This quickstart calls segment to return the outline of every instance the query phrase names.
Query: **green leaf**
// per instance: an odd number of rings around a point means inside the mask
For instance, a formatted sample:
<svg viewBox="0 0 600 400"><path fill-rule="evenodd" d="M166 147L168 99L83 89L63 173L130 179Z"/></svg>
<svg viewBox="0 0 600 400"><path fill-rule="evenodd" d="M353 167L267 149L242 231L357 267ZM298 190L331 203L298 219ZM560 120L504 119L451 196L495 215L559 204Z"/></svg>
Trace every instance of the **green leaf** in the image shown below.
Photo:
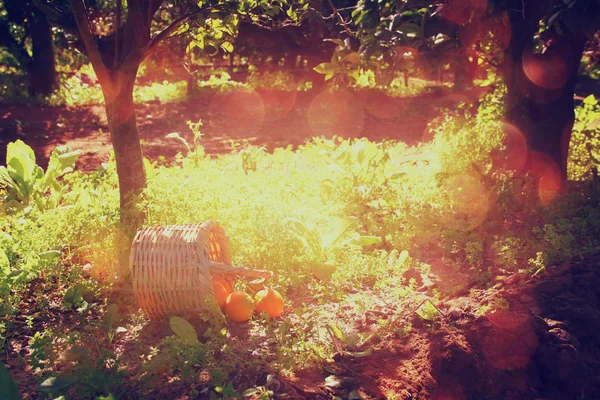
<svg viewBox="0 0 600 400"><path fill-rule="evenodd" d="M355 390L354 390L350 392L348 396L349 396L348 399L351 400L362 400L363 398L359 391Z"/></svg>
<svg viewBox="0 0 600 400"><path fill-rule="evenodd" d="M38 391L42 392L49 393L62 390L72 385L77 381L76 378L70 375L64 375L62 376L52 377L47 379L41 383L38 387Z"/></svg>
<svg viewBox="0 0 600 400"><path fill-rule="evenodd" d="M353 333L354 334L345 335L345 336L342 341L347 348L351 349L355 349L359 344L361 340L361 338L359 334Z"/></svg>
<svg viewBox="0 0 600 400"><path fill-rule="evenodd" d="M398 31L399 31L405 34L419 34L421 31L421 27L418 25L414 23L406 22L407 23L403 23L398 27Z"/></svg>
<svg viewBox="0 0 600 400"><path fill-rule="evenodd" d="M598 104L598 101L592 93L591 95L587 96L583 101L584 104L589 105L594 105Z"/></svg>
<svg viewBox="0 0 600 400"><path fill-rule="evenodd" d="M590 122L586 125L586 129L595 129L599 127L600 125L600 118L598 118Z"/></svg>
<svg viewBox="0 0 600 400"><path fill-rule="evenodd" d="M329 323L327 326L328 330L339 340L343 342L345 337L345 334L333 323Z"/></svg>
<svg viewBox="0 0 600 400"><path fill-rule="evenodd" d="M4 364L0 360L0 391L3 400L19 400L20 398L17 387L8 370Z"/></svg>
<svg viewBox="0 0 600 400"><path fill-rule="evenodd" d="M49 250L51 251L47 251L39 253L38 254L40 260L52 260L52 259L60 257L62 253L60 251L56 250Z"/></svg>
<svg viewBox="0 0 600 400"><path fill-rule="evenodd" d="M356 244L360 246L369 246L371 245L380 243L382 241L380 237L374 236L360 236L359 238L353 239L351 243Z"/></svg>
<svg viewBox="0 0 600 400"><path fill-rule="evenodd" d="M409 259L409 253L407 250L403 250L400 254L398 260L400 264L405 264Z"/></svg>
<svg viewBox="0 0 600 400"><path fill-rule="evenodd" d="M104 325L108 330L112 329L116 320L118 312L118 307L117 305L113 303L108 308L106 312L103 317L103 321Z"/></svg>
<svg viewBox="0 0 600 400"><path fill-rule="evenodd" d="M313 68L317 73L323 74L327 75L332 74L335 72L335 66L336 65L331 62L326 62L320 64Z"/></svg>
<svg viewBox="0 0 600 400"><path fill-rule="evenodd" d="M152 179L155 177L155 173L154 166L145 156L143 160L143 161L147 179Z"/></svg>
<svg viewBox="0 0 600 400"><path fill-rule="evenodd" d="M323 40L326 41L334 43L340 46L344 47L345 45L343 41L344 40L332 38L328 38Z"/></svg>
<svg viewBox="0 0 600 400"><path fill-rule="evenodd" d="M221 48L225 51L229 53L233 52L234 48L233 44L232 44L228 42L224 42L221 44Z"/></svg>
<svg viewBox="0 0 600 400"><path fill-rule="evenodd" d="M292 20L296 21L298 20L298 16L294 9L290 6L286 13Z"/></svg>
<svg viewBox="0 0 600 400"><path fill-rule="evenodd" d="M176 335L185 342L191 344L198 342L198 338L197 333L195 329L189 322L184 319L180 317L175 316L170 319L170 326Z"/></svg>
<svg viewBox="0 0 600 400"><path fill-rule="evenodd" d="M76 305L83 303L84 301L83 295L84 289L82 285L74 285L67 290L63 298L63 304L65 308L71 308Z"/></svg>
<svg viewBox="0 0 600 400"><path fill-rule="evenodd" d="M25 269L19 269L11 272L7 276L7 278L13 278L21 275L22 274L27 274L29 271Z"/></svg>
<svg viewBox="0 0 600 400"><path fill-rule="evenodd" d="M188 152L191 152L191 149L188 142L184 137L180 136L178 132L173 132L167 135L166 134L166 138L171 139L176 139L183 143L186 148Z"/></svg>
<svg viewBox="0 0 600 400"><path fill-rule="evenodd" d="M341 243L345 239L352 235L359 226L358 220L351 218L345 218L337 221L334 230L322 236L322 245L324 249L326 249Z"/></svg>
<svg viewBox="0 0 600 400"><path fill-rule="evenodd" d="M16 315L17 311L14 307L8 304L1 304L0 302L0 315Z"/></svg>
<svg viewBox="0 0 600 400"><path fill-rule="evenodd" d="M0 166L0 185L8 186L9 187L14 188L14 180L13 180L5 166Z"/></svg>
<svg viewBox="0 0 600 400"><path fill-rule="evenodd" d="M360 54L356 52L353 52L343 57L341 61L344 62L348 62L352 64L360 64Z"/></svg>
<svg viewBox="0 0 600 400"><path fill-rule="evenodd" d="M312 263L310 265L311 271L315 278L319 280L326 281L331 279L333 275L336 270L336 266L335 265L320 263Z"/></svg>
<svg viewBox="0 0 600 400"><path fill-rule="evenodd" d="M109 393L108 396L100 396L96 397L96 400L116 400L113 394L111 393Z"/></svg>
<svg viewBox="0 0 600 400"><path fill-rule="evenodd" d="M33 189L34 182L38 174L35 156L33 149L20 140L15 142L9 143L7 147L7 154L6 158L9 175L18 183L19 191L21 196L26 203L29 203L31 193Z"/></svg>
<svg viewBox="0 0 600 400"><path fill-rule="evenodd" d="M372 347L360 352L347 352L347 354L355 358L361 358L371 356L373 353L373 348Z"/></svg>
<svg viewBox="0 0 600 400"><path fill-rule="evenodd" d="M2 274L6 276L10 274L10 262L4 250L0 248L0 274Z"/></svg>
<svg viewBox="0 0 600 400"><path fill-rule="evenodd" d="M245 390L242 395L244 397L250 397L258 395L261 393L259 389L257 388L251 388L246 390Z"/></svg>
<svg viewBox="0 0 600 400"><path fill-rule="evenodd" d="M54 149L51 155L47 169L42 182L42 191L44 191L50 187L55 187L57 179L67 173L72 171L80 154L79 150L73 150L68 146L59 146Z"/></svg>

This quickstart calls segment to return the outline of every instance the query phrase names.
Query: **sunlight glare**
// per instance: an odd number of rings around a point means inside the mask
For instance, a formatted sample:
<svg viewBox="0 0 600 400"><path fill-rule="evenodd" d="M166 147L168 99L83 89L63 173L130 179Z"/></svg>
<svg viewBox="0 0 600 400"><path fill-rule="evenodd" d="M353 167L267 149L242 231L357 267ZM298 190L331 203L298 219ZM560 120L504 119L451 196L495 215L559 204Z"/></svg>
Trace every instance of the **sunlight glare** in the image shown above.
<svg viewBox="0 0 600 400"><path fill-rule="evenodd" d="M263 101L265 112L265 117L272 120L280 119L284 117L294 108L298 92L295 90L291 91L287 90L259 90L257 92Z"/></svg>
<svg viewBox="0 0 600 400"><path fill-rule="evenodd" d="M363 108L360 103L352 93L345 91L338 90L336 91L325 91L318 95L312 102L308 111L308 122L313 135L329 137L337 136L344 137L356 137L362 133L365 118Z"/></svg>
<svg viewBox="0 0 600 400"><path fill-rule="evenodd" d="M490 195L484 187L480 179L470 174L460 174L449 178L446 184L445 190L453 207L459 216L466 218L469 222L471 227L479 226L486 218L490 208Z"/></svg>
<svg viewBox="0 0 600 400"><path fill-rule="evenodd" d="M365 91L359 93L357 96L362 106L366 112L375 117L381 119L390 119L397 115L401 110L398 109L400 108L404 109L406 107L399 107L398 102L392 101L385 93L378 91Z"/></svg>
<svg viewBox="0 0 600 400"><path fill-rule="evenodd" d="M538 185L538 196L540 201L546 206L553 202L560 192L562 180L560 170L557 164L548 156L542 153L536 152L532 152L530 155L530 168L532 173L539 178Z"/></svg>
<svg viewBox="0 0 600 400"><path fill-rule="evenodd" d="M262 126L265 115L265 105L260 95L251 89L246 91L235 91L230 93L214 95L209 106L209 113L213 116L216 129L225 133L231 137L249 137L255 134Z"/></svg>

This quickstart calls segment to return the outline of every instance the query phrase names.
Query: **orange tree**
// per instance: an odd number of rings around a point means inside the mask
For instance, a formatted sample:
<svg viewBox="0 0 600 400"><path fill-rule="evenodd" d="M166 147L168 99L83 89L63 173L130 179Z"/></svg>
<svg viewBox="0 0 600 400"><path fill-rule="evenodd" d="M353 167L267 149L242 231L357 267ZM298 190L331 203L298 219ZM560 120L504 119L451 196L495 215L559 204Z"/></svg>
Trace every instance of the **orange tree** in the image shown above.
<svg viewBox="0 0 600 400"><path fill-rule="evenodd" d="M57 79L53 49L53 41L51 27L44 13L35 7L31 0L12 1L0 0L0 47L5 49L15 60L28 77L28 85L29 93L46 95L50 94L56 85ZM30 45L31 55L27 50Z"/></svg>
<svg viewBox="0 0 600 400"><path fill-rule="evenodd" d="M505 118L525 136L529 149L551 159L560 169L563 179L566 178L568 146L574 121L574 91L580 63L586 44L600 27L600 0L402 0L360 0L352 13L352 22L361 41L360 51L362 59L375 59L394 68L402 68L409 60L401 55L407 54L406 48L415 48L420 52L453 51L465 63L465 53L488 68L494 67L503 77L507 89Z"/></svg>
<svg viewBox="0 0 600 400"><path fill-rule="evenodd" d="M247 21L273 29L298 22L309 7L303 0L296 0L288 4L288 0L138 0L93 1L80 0L36 0L36 5L46 13L52 21L76 37L76 46L86 53L94 69L103 92L110 134L116 161L120 193L121 221L133 228L143 222L143 214L135 207L146 184L146 178L133 101L133 91L139 66L163 41L176 37L185 37L188 41L187 52L199 48L214 54L220 50L231 51L241 20ZM97 23L112 24L111 34L101 37L96 28Z"/></svg>

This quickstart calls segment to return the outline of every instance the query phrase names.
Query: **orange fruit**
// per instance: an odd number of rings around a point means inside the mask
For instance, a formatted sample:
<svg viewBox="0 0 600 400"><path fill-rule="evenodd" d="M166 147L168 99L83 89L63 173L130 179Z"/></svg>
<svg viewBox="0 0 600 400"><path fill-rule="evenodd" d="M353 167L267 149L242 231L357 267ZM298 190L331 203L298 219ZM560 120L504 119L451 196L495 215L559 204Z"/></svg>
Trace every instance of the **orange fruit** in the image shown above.
<svg viewBox="0 0 600 400"><path fill-rule="evenodd" d="M271 318L275 318L280 316L284 309L284 301L281 295L276 290L272 289L263 289L257 293L255 297L256 305L256 309L258 313L266 312Z"/></svg>
<svg viewBox="0 0 600 400"><path fill-rule="evenodd" d="M254 302L251 296L243 292L233 292L228 296L224 306L224 312L232 321L237 322L244 322L249 320L253 313L255 308Z"/></svg>
<svg viewBox="0 0 600 400"><path fill-rule="evenodd" d="M222 282L213 280L213 290L215 297L216 300L219 306L219 307L223 307L225 304L226 300L230 293L227 289L223 284Z"/></svg>
<svg viewBox="0 0 600 400"><path fill-rule="evenodd" d="M216 281L220 282L226 289L228 294L226 295L228 295L233 291L232 288L231 284L222 276L220 275L213 275L212 278L213 283Z"/></svg>

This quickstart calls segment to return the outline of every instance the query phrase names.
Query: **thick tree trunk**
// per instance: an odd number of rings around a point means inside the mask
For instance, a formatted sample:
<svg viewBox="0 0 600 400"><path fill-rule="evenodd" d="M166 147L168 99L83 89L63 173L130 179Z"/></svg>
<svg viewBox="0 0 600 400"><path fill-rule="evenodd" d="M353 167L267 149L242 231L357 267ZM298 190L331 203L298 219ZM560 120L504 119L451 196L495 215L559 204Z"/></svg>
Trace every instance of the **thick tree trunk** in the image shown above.
<svg viewBox="0 0 600 400"><path fill-rule="evenodd" d="M32 51L32 59L28 66L29 86L30 94L37 94L48 95L53 91L57 84L57 78L53 48L51 28L44 13L38 12L34 18L31 27Z"/></svg>
<svg viewBox="0 0 600 400"><path fill-rule="evenodd" d="M120 192L121 220L127 230L131 230L129 234L134 233L136 228L143 222L144 214L138 207L139 197L146 185L146 176L136 119L133 97L133 91L137 70L137 66L134 71L115 73L112 84L113 88L112 93L104 90L109 129L115 155Z"/></svg>
<svg viewBox="0 0 600 400"><path fill-rule="evenodd" d="M524 10L510 13L511 33L511 41L505 53L503 72L507 90L505 119L517 128L525 136L529 151L541 153L551 158L559 168L565 180L566 178L568 149L574 118L574 90L576 78L586 39L554 36L544 54L534 54L533 38L539 27L539 22L547 8L543 1L532 1L523 3Z"/></svg>
<svg viewBox="0 0 600 400"><path fill-rule="evenodd" d="M566 179L568 149L574 120L574 92L578 69L586 40L576 39L560 39L561 42L550 47L545 55L533 56L538 59L540 68L559 69L552 61L545 62L544 60L563 60L569 64L563 71L567 76L557 76L554 82L550 81L544 84L544 77L540 78L541 81L533 82L524 70L523 63L523 54L532 54L532 46L523 46L513 59L508 60L505 72L505 80L507 85L506 120L519 129L526 138L529 150L542 153L550 157L557 165ZM560 86L554 87L557 81L565 80ZM534 73L538 66L532 65ZM552 73L548 71L541 74ZM556 59L551 55L556 54Z"/></svg>

